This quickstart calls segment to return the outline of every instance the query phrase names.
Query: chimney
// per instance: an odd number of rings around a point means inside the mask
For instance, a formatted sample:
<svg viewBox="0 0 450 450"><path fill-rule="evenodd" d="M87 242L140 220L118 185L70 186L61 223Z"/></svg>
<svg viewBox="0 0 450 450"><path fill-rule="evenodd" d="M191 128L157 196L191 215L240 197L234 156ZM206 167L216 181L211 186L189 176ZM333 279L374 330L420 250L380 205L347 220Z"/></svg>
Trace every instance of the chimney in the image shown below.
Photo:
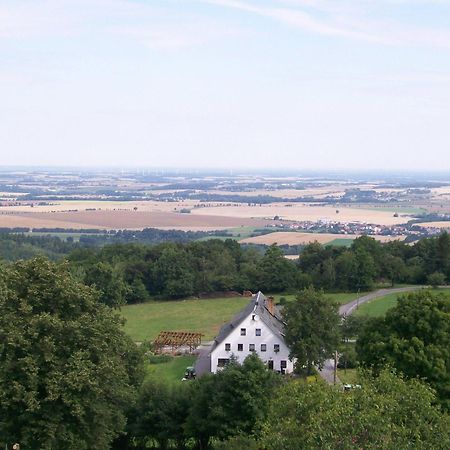
<svg viewBox="0 0 450 450"><path fill-rule="evenodd" d="M275 307L274 298L273 296L269 296L266 300L266 307L269 313L273 316L275 315Z"/></svg>

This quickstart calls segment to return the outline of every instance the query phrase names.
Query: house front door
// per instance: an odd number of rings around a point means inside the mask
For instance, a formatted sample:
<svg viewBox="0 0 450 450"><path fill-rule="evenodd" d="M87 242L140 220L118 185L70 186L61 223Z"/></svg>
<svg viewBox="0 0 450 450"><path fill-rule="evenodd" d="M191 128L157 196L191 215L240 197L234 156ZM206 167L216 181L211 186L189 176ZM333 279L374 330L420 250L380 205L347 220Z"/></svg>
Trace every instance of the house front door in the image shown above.
<svg viewBox="0 0 450 450"><path fill-rule="evenodd" d="M268 368L271 370L273 370L274 366L274 364L273 360L269 360L268 363Z"/></svg>

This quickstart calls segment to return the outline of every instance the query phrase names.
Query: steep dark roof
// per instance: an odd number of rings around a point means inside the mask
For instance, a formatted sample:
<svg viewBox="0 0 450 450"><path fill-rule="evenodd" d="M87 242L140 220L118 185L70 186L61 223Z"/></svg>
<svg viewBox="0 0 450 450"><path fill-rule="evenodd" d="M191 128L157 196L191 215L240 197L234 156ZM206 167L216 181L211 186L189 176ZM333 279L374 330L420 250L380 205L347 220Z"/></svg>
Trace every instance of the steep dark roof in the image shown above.
<svg viewBox="0 0 450 450"><path fill-rule="evenodd" d="M269 328L277 336L284 340L284 324L282 320L278 309L275 307L275 315L270 314L267 305L268 299L259 291L251 300L247 306L242 310L228 323L223 326L216 337L212 350L214 350L220 343L224 341L229 334L242 323L242 321L252 313L256 314Z"/></svg>

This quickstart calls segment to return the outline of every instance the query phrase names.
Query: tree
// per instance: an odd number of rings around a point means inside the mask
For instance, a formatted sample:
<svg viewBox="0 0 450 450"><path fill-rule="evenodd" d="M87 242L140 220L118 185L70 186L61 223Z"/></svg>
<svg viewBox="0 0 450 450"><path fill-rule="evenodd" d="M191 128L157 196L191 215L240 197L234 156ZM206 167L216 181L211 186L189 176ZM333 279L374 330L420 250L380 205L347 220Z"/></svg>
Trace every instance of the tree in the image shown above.
<svg viewBox="0 0 450 450"><path fill-rule="evenodd" d="M128 291L127 286L124 282L122 272L107 262L99 262L86 269L85 279L85 283L98 289L100 293L100 301L109 306L115 308L125 304L125 297Z"/></svg>
<svg viewBox="0 0 450 450"><path fill-rule="evenodd" d="M300 292L295 301L289 302L283 310L283 317L286 323L286 343L291 348L290 356L297 359L296 368L301 371L306 370L306 374L310 374L314 365L321 367L326 359L330 357L337 348L339 343L339 330L340 318L338 312L338 305L327 299L322 291L317 291L311 287Z"/></svg>
<svg viewBox="0 0 450 450"><path fill-rule="evenodd" d="M171 385L163 380L149 379L143 385L140 391L137 403L132 414L132 422L129 428L129 433L134 443L138 443L144 449L149 442L156 441L159 449L164 450L169 447L171 442L175 442L179 449L183 447L186 437L184 430L184 425L186 421L191 400L191 393L190 384L186 383L179 385Z"/></svg>
<svg viewBox="0 0 450 450"><path fill-rule="evenodd" d="M73 278L65 264L54 264L42 257L25 262L19 262L7 269L0 268L0 444L4 447L7 443L16 442L31 450L48 449L93 449L100 450L110 448L111 441L123 430L126 421L125 412L134 398L136 387L140 384L142 376L142 360L140 352L122 330L122 321L111 309L100 303L94 290L81 284Z"/></svg>
<svg viewBox="0 0 450 450"><path fill-rule="evenodd" d="M284 291L295 284L296 270L294 263L285 258L281 249L274 244L269 247L262 258L260 260L258 264L259 289L271 292L280 292Z"/></svg>
<svg viewBox="0 0 450 450"><path fill-rule="evenodd" d="M434 288L438 288L440 286L444 285L446 281L446 278L444 274L440 272L434 272L427 277L427 283L430 285Z"/></svg>
<svg viewBox="0 0 450 450"><path fill-rule="evenodd" d="M404 275L406 269L403 261L400 257L391 255L392 254L386 254L384 257L383 269L383 273L391 282L392 288L395 283L401 280Z"/></svg>
<svg viewBox="0 0 450 450"><path fill-rule="evenodd" d="M364 364L373 368L375 373L388 363L393 366L410 378L419 377L425 379L436 390L443 405L450 409L450 300L442 295L434 295L428 291L420 291L399 298L397 306L389 310L384 318L371 319L357 340L356 347L359 359Z"/></svg>
<svg viewBox="0 0 450 450"><path fill-rule="evenodd" d="M260 448L275 448L280 450L303 449L307 450L315 448L334 450L335 449L431 449L442 450L450 448L450 418L434 404L435 398L432 389L417 380L406 380L390 371L384 371L377 377L372 377L366 374L360 381L363 388L344 393L322 383L289 383L283 386L275 393L260 443Z"/></svg>
<svg viewBox="0 0 450 450"><path fill-rule="evenodd" d="M188 296L194 294L194 280L195 278L192 265L185 250L172 245L164 248L154 266L153 271L154 284L158 293L170 298L176 298Z"/></svg>
<svg viewBox="0 0 450 450"><path fill-rule="evenodd" d="M196 439L201 450L207 447L212 437L224 440L240 434L251 435L259 432L258 426L263 422L268 412L270 397L277 380L276 375L266 367L256 354L252 354L245 359L242 366L233 359L224 370L215 375L204 376L195 382L191 405L186 425L187 433Z"/></svg>

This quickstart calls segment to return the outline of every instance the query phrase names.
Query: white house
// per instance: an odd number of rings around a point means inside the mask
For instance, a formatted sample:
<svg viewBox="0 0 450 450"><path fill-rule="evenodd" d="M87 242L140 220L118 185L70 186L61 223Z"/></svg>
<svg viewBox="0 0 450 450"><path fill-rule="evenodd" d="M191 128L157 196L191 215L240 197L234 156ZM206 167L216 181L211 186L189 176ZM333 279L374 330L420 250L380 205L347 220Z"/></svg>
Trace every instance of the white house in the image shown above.
<svg viewBox="0 0 450 450"><path fill-rule="evenodd" d="M210 355L210 371L215 373L228 363L232 355L241 363L251 352L256 352L263 362L272 370L283 373L289 373L293 371L295 361L289 360L289 349L284 340L284 324L271 296L267 298L259 291L244 309L230 322L223 326L215 340Z"/></svg>

